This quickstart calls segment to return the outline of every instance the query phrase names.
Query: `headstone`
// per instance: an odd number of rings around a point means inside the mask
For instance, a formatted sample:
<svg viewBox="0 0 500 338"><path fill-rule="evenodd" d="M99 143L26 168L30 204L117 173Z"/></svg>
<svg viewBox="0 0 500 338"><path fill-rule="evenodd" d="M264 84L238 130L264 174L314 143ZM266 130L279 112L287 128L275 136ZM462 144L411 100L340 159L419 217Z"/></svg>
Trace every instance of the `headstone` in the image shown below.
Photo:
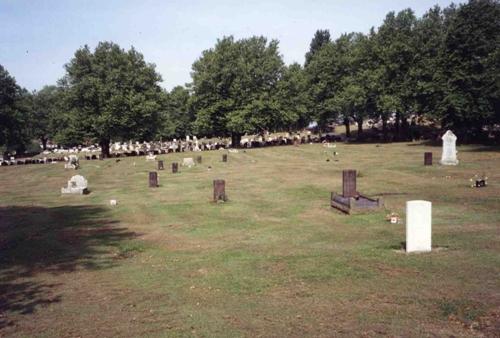
<svg viewBox="0 0 500 338"><path fill-rule="evenodd" d="M163 160L158 160L158 170L164 170L164 164Z"/></svg>
<svg viewBox="0 0 500 338"><path fill-rule="evenodd" d="M117 204L117 200L113 199L111 200L110 201L110 205L112 206L116 206Z"/></svg>
<svg viewBox="0 0 500 338"><path fill-rule="evenodd" d="M100 160L103 160L104 158L103 154L101 152L98 156L99 161Z"/></svg>
<svg viewBox="0 0 500 338"><path fill-rule="evenodd" d="M185 166L191 167L195 165L195 163L193 159L194 158L183 158L183 160L182 165Z"/></svg>
<svg viewBox="0 0 500 338"><path fill-rule="evenodd" d="M156 159L156 155L155 155L151 153L149 153L146 157L146 161L155 161Z"/></svg>
<svg viewBox="0 0 500 338"><path fill-rule="evenodd" d="M75 175L68 181L66 189L65 187L61 188L61 193L64 194L84 194L88 192L88 183L86 179L82 176L80 175Z"/></svg>
<svg viewBox="0 0 500 338"><path fill-rule="evenodd" d="M422 252L431 251L432 223L432 202L421 200L406 201L406 252Z"/></svg>
<svg viewBox="0 0 500 338"><path fill-rule="evenodd" d="M223 202L227 201L227 197L225 193L225 181L223 180L218 179L213 181L214 193L213 197L213 201L216 202L223 201Z"/></svg>
<svg viewBox="0 0 500 338"><path fill-rule="evenodd" d="M149 172L149 187L152 188L154 187L155 188L159 186L158 181L158 176L157 172Z"/></svg>
<svg viewBox="0 0 500 338"><path fill-rule="evenodd" d="M227 162L228 157L227 154L223 154L222 156L222 160L223 162Z"/></svg>
<svg viewBox="0 0 500 338"><path fill-rule="evenodd" d="M69 157L65 157L65 159L67 162L65 165L65 169L75 169L75 170L79 168L79 161L78 156L74 155L69 155Z"/></svg>
<svg viewBox="0 0 500 338"><path fill-rule="evenodd" d="M196 162L199 164L203 163L202 162L202 156L197 156L196 158Z"/></svg>
<svg viewBox="0 0 500 338"><path fill-rule="evenodd" d="M442 155L440 163L443 165L456 165L460 162L457 159L456 142L457 138L450 129L442 137L443 144Z"/></svg>
<svg viewBox="0 0 500 338"><path fill-rule="evenodd" d="M172 165L172 173L177 173L178 171L178 164L177 162L173 162Z"/></svg>
<svg viewBox="0 0 500 338"><path fill-rule="evenodd" d="M424 165L427 166L432 166L432 159L433 155L432 152L425 152L424 155Z"/></svg>
<svg viewBox="0 0 500 338"><path fill-rule="evenodd" d="M356 174L357 176L356 170L343 170L343 196L348 198L357 196L356 185Z"/></svg>

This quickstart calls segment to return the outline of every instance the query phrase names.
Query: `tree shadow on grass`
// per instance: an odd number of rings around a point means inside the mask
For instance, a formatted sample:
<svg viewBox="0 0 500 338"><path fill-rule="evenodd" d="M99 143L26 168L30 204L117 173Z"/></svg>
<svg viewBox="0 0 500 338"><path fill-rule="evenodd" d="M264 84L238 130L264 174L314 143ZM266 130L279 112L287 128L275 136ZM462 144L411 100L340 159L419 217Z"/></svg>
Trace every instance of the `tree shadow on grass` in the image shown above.
<svg viewBox="0 0 500 338"><path fill-rule="evenodd" d="M118 263L114 254L122 241L134 238L137 234L119 226L117 221L110 219L107 208L92 206L68 206L48 208L42 207L17 206L13 207L0 207L0 328L15 324L8 315L32 313L38 308L61 300L61 296L55 294L54 288L61 284L46 283L37 278L37 274L54 274L65 273L81 269L107 269Z"/></svg>

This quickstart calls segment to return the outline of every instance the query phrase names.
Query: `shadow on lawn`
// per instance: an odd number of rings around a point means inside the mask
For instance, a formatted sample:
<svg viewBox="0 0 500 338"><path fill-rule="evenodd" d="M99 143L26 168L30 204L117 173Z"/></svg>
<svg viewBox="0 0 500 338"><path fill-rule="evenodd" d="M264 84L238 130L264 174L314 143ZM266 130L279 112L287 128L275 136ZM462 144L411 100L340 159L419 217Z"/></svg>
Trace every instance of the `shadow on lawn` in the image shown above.
<svg viewBox="0 0 500 338"><path fill-rule="evenodd" d="M136 234L118 226L116 221L111 220L106 209L93 206L68 206L48 208L40 207L0 207L0 329L13 324L12 320L8 319L8 314L28 314L33 312L39 307L61 300L61 295L55 295L54 288L61 284L53 284L37 281L37 274L45 273L56 274L74 271L78 269L103 269L111 267L118 262L112 254L122 241L134 238Z"/></svg>

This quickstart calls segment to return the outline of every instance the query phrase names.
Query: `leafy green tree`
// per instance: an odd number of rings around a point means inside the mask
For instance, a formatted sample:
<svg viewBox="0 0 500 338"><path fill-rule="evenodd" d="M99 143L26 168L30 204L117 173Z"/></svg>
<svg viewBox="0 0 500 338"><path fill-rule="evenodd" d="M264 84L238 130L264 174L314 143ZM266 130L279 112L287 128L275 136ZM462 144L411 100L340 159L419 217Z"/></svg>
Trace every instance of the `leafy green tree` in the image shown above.
<svg viewBox="0 0 500 338"><path fill-rule="evenodd" d="M445 17L443 12L437 5L425 13L417 22L413 36L415 51L413 64L410 69L410 73L415 81L414 93L415 103L415 111L418 115L423 116L430 120L439 119L439 113L437 108L444 99L444 90L446 86L446 79L443 73L441 65L444 55L443 45L445 30Z"/></svg>
<svg viewBox="0 0 500 338"><path fill-rule="evenodd" d="M192 133L192 129L191 126L194 121L195 117L194 113L190 106L191 97L188 89L181 86L176 86L169 92L164 92L163 97L161 123L161 129L159 132L160 136L170 138L176 138L183 137Z"/></svg>
<svg viewBox="0 0 500 338"><path fill-rule="evenodd" d="M10 151L15 151L22 152L29 141L29 132L27 127L29 122L29 114L31 109L32 101L30 93L26 90L17 85L15 80L4 67L0 65L0 145L4 149L4 154Z"/></svg>
<svg viewBox="0 0 500 338"><path fill-rule="evenodd" d="M304 128L312 121L308 113L308 102L309 96L307 95L308 85L306 77L303 68L297 63L293 63L284 69L283 75L278 84L277 95L279 102L281 113L287 115L286 120L289 121L297 121L293 126L295 130Z"/></svg>
<svg viewBox="0 0 500 338"><path fill-rule="evenodd" d="M314 55L309 63L305 68L309 85L310 108L309 110L318 123L320 129L324 129L328 124L334 121L339 117L342 117L346 126L346 135L350 136L349 122L350 116L347 112L343 110L344 106L337 94L342 88L342 80L349 75L349 53L352 43L353 34L344 34L334 42L326 44Z"/></svg>
<svg viewBox="0 0 500 338"><path fill-rule="evenodd" d="M499 122L500 96L500 70L499 66L500 40L500 2L492 0L472 0L465 4L460 5L447 22L447 27L444 40L444 50L445 56L442 60L442 68L443 76L447 79L444 98L439 108L443 127L452 128L467 139L477 139L482 132L484 126L491 125Z"/></svg>
<svg viewBox="0 0 500 338"><path fill-rule="evenodd" d="M47 141L55 136L56 132L55 126L53 122L57 117L60 112L60 104L62 97L60 88L52 85L43 87L40 91L34 93L33 98L33 107L31 117L31 128L32 136L40 140L43 149L45 150L47 145Z"/></svg>
<svg viewBox="0 0 500 338"><path fill-rule="evenodd" d="M306 53L305 58L305 66L307 67L316 53L325 45L331 43L331 39L329 30L317 30L310 44L310 48L308 52Z"/></svg>
<svg viewBox="0 0 500 338"><path fill-rule="evenodd" d="M383 122L384 136L387 131L387 119L394 114L395 118L396 138L400 139L401 133L401 122L406 127L408 126L407 118L415 106L414 96L413 91L415 87L415 79L409 75L414 60L415 50L414 40L412 39L416 24L416 17L411 9L406 9L396 14L393 12L388 13L383 23L379 28L375 37L377 46L375 50L379 65L381 68L381 75L379 78L380 94L378 98L378 108Z"/></svg>
<svg viewBox="0 0 500 338"><path fill-rule="evenodd" d="M72 129L67 134L83 135L88 141L97 141L102 148L104 158L109 156L109 146L111 139L152 139L156 133L160 104L160 97L161 89L159 85L161 78L155 70L155 66L145 62L143 56L132 47L128 52L111 42L100 42L92 54L88 45L76 51L74 58L66 66L66 76L62 83L64 87L67 105L70 110L69 123L68 127Z"/></svg>
<svg viewBox="0 0 500 338"><path fill-rule="evenodd" d="M203 52L201 57L192 65L192 89L193 93L192 106L196 112L195 129L199 134L221 136L231 135L233 145L239 145L239 141L243 133L259 133L265 130L274 130L282 128L296 122L288 114L280 109L280 103L277 97L278 83L284 72L284 64L278 50L278 41L274 40L268 43L265 37L253 37L236 41L231 37L225 37L218 41L214 48Z"/></svg>

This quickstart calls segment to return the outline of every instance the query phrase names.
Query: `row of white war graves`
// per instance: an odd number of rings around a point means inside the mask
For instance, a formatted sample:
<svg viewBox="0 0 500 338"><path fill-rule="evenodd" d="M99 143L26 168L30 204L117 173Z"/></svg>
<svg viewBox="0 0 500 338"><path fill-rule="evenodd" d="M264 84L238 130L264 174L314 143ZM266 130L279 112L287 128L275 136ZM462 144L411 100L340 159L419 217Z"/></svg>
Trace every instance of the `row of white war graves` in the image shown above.
<svg viewBox="0 0 500 338"><path fill-rule="evenodd" d="M406 239L405 248L406 252L427 252L432 250L432 202L423 200L415 200L406 202ZM373 199L360 193L357 189L356 182L357 175L356 170L343 170L342 182L343 190L341 195L332 191L330 203L332 207L348 214L352 214L360 211L375 210L383 207L382 199ZM449 130L443 137L443 148L440 164L445 165L457 165L456 136ZM88 181L83 177L77 174L69 180L67 186L61 189L61 194L84 194L88 192ZM226 202L228 198L225 191L225 180L217 179L213 181L213 203ZM155 170L149 173L149 188L159 188L158 174ZM70 157L65 167L77 169L78 165L78 158ZM181 165L190 167L195 165L195 160L191 158L184 158ZM432 153L424 153L424 165L432 165ZM180 165L176 162L172 162L172 173L176 174ZM165 170L163 160L157 160L158 170ZM228 162L228 154L222 154L222 162ZM202 156L196 156L196 163L202 164ZM156 160L156 155L149 155L147 160ZM111 200L110 205L117 205L117 200Z"/></svg>
<svg viewBox="0 0 500 338"><path fill-rule="evenodd" d="M177 152L221 150L220 149L234 148L231 143L223 139L216 141L199 141L195 135L192 140L188 135L185 140L175 140L164 142L144 142L140 143L131 141L127 143L117 142L112 143L110 147L110 153L111 157L126 157L164 154ZM32 164L54 163L66 161L69 154L82 154L88 160L93 160L102 159L101 149L97 144L87 147L80 146L68 149L55 149L47 150L42 152L43 158L19 158L11 157L8 159L0 159L0 166ZM250 148L308 143L328 142L337 140L338 137L327 134L322 136L312 135L308 131L307 135L298 134L294 135L288 133L284 136L270 137L261 136L251 137L243 137L240 142L240 147L246 148Z"/></svg>

